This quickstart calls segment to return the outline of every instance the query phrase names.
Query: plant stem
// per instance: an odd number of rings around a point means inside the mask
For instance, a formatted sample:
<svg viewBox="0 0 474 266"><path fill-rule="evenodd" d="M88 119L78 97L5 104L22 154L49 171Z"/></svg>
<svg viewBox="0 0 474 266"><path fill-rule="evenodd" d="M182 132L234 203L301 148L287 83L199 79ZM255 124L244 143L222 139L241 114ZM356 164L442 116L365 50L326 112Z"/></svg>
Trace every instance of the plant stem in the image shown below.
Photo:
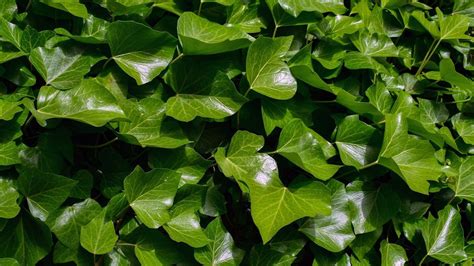
<svg viewBox="0 0 474 266"><path fill-rule="evenodd" d="M421 73L423 69L426 65L435 52L441 42L441 39L437 40L439 41L434 40L428 51L423 60L420 66L415 75L417 76ZM436 41L436 44L433 48L433 46L435 43Z"/></svg>
<svg viewBox="0 0 474 266"><path fill-rule="evenodd" d="M273 33L272 38L275 38L277 33L277 31L279 27L280 26L276 25L275 26Z"/></svg>
<svg viewBox="0 0 474 266"><path fill-rule="evenodd" d="M200 15L202 8L202 4L204 3L200 2L198 10L198 15Z"/></svg>
<svg viewBox="0 0 474 266"><path fill-rule="evenodd" d="M177 61L185 55L182 53L180 53L177 57L172 60L169 65L171 65Z"/></svg>
<svg viewBox="0 0 474 266"><path fill-rule="evenodd" d="M115 137L115 138L102 144L96 145L83 145L77 144L76 146L80 148L91 149L95 149L102 148L111 144L118 140L118 137Z"/></svg>
<svg viewBox="0 0 474 266"><path fill-rule="evenodd" d="M426 254L419 263L418 265L421 266L425 260L428 256L428 254Z"/></svg>

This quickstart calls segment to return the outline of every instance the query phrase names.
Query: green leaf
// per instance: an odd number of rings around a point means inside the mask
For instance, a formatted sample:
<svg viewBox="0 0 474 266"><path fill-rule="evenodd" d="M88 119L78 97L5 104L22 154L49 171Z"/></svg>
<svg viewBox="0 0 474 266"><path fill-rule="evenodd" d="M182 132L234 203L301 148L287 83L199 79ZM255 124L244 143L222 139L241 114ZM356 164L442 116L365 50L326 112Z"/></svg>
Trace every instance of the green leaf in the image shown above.
<svg viewBox="0 0 474 266"><path fill-rule="evenodd" d="M124 190L131 207L135 212L139 219L147 226L151 228L157 228L170 220L170 215L168 210L173 204L174 197L178 187L180 176L177 172L165 169L154 169L148 172L144 172L141 168L137 166L132 173L125 178L124 183Z"/></svg>
<svg viewBox="0 0 474 266"><path fill-rule="evenodd" d="M14 141L4 143L0 143L0 166L5 166L17 164L21 162L19 157L20 147L16 145Z"/></svg>
<svg viewBox="0 0 474 266"><path fill-rule="evenodd" d="M462 163L459 169L459 173L456 179L455 184L448 183L455 193L455 196L464 199L468 200L472 202L474 201L474 156L468 156Z"/></svg>
<svg viewBox="0 0 474 266"><path fill-rule="evenodd" d="M86 19L88 16L88 14L86 6L80 3L80 0L68 0L67 2L60 0L40 0L40 2L52 7L55 8L65 11L72 14L72 15Z"/></svg>
<svg viewBox="0 0 474 266"><path fill-rule="evenodd" d="M102 57L86 54L83 50L76 48L65 48L57 47L51 49L40 47L31 51L29 59L35 68L43 78L47 84L61 90L66 90L74 88L79 85L92 66L102 59Z"/></svg>
<svg viewBox="0 0 474 266"><path fill-rule="evenodd" d="M18 106L21 104L18 102L12 102L0 99L0 120L11 120L14 118L15 114L22 111L22 108Z"/></svg>
<svg viewBox="0 0 474 266"><path fill-rule="evenodd" d="M353 115L351 116L346 116L339 125L338 128L336 138L336 144L338 148L342 162L346 165L354 166L359 169L377 160L380 145L382 141L382 136L380 132L374 128L359 120L358 115Z"/></svg>
<svg viewBox="0 0 474 266"><path fill-rule="evenodd" d="M290 266L298 258L298 254L304 247L306 243L305 239L299 234L293 230L281 230L267 245L258 244L254 246L251 250L250 255L250 261L249 265L255 266L258 265L281 265Z"/></svg>
<svg viewBox="0 0 474 266"><path fill-rule="evenodd" d="M63 245L73 249L76 249L80 247L80 237L81 227L86 225L93 219L100 214L102 210L101 206L95 201L91 199L86 199L86 200L55 211L50 214L46 222L51 230Z"/></svg>
<svg viewBox="0 0 474 266"><path fill-rule="evenodd" d="M370 33L367 31L362 31L357 34L351 35L351 40L355 47L364 55L372 57L397 57L399 54L398 50L391 40L388 36L376 33Z"/></svg>
<svg viewBox="0 0 474 266"><path fill-rule="evenodd" d="M80 240L81 246L91 253L98 255L101 254L105 254L112 251L118 238L115 232L114 226L112 221L105 221L105 212L103 212L97 216L93 219L86 225L81 227L80 236Z"/></svg>
<svg viewBox="0 0 474 266"><path fill-rule="evenodd" d="M32 266L37 264L41 259L47 256L52 246L51 234L46 225L32 217L28 213L24 212L15 218L10 220L2 231L0 231L0 240L2 244L2 248L0 250L0 257L8 257L16 259L20 265Z"/></svg>
<svg viewBox="0 0 474 266"><path fill-rule="evenodd" d="M238 28L230 26L224 26L201 17L191 12L184 12L180 17L178 21L177 30L180 42L183 47L183 53L186 55L206 55L222 53L236 50L248 47L254 39L254 38Z"/></svg>
<svg viewBox="0 0 474 266"><path fill-rule="evenodd" d="M254 221L259 231L264 243L268 242L281 228L298 219L307 216L313 217L317 214L324 214L328 215L330 212L330 192L324 185L318 182L305 181L295 182L288 187L283 186L278 176L278 171L276 163L273 158L266 154L256 153L263 145L263 138L245 131L238 131L233 137L226 154L223 148L219 148L215 155L216 161L226 176L232 176L241 182L244 182L250 191L251 213ZM318 194L318 198L313 196Z"/></svg>
<svg viewBox="0 0 474 266"><path fill-rule="evenodd" d="M289 123L296 118L300 119L308 126L312 126L313 124L311 113L312 114L316 108L310 101L305 100L298 97L293 98L284 102L268 99L262 99L262 114L263 122L266 134L270 135L276 127L281 128L285 127Z"/></svg>
<svg viewBox="0 0 474 266"><path fill-rule="evenodd" d="M204 205L205 187L198 185L185 185L179 189L175 199L176 202L170 211L172 219L163 226L166 231L169 234L170 238L177 242L183 242L194 248L199 248L207 245L210 241L201 226L199 217L197 211Z"/></svg>
<svg viewBox="0 0 474 266"><path fill-rule="evenodd" d="M175 148L189 143L189 140L187 139L179 125L174 121L167 119L165 114L166 108L165 104L161 100L154 98L146 98L138 102L131 100L122 103L121 105L129 121L124 121L119 123L120 135L130 143L140 145L144 147Z"/></svg>
<svg viewBox="0 0 474 266"><path fill-rule="evenodd" d="M6 20L10 21L17 12L17 5L15 0L5 0L0 3L0 17L4 18Z"/></svg>
<svg viewBox="0 0 474 266"><path fill-rule="evenodd" d="M96 80L90 79L86 79L77 87L73 89L65 91L61 91L47 86L41 88L38 97L37 108L35 111L31 102L26 101L26 106L33 114L40 124L45 125L47 119L55 118L70 119L89 124L93 126L98 127L105 125L109 121L117 119L124 119L125 115L123 111L116 102L115 98L100 84Z"/></svg>
<svg viewBox="0 0 474 266"><path fill-rule="evenodd" d="M176 44L176 40L170 33L156 31L142 24L130 21L118 21L113 23L108 27L107 40L114 60L124 72L136 80L137 84L140 85L150 82L155 78L166 68L173 58Z"/></svg>
<svg viewBox="0 0 474 266"><path fill-rule="evenodd" d="M406 253L403 247L396 244L389 243L387 240L383 240L380 245L380 252L382 256L382 260L381 265L386 266L403 266L408 260Z"/></svg>
<svg viewBox="0 0 474 266"><path fill-rule="evenodd" d="M319 179L326 180L330 178L339 170L340 166L327 163L327 160L336 154L335 148L326 140L318 134L309 128L308 129L301 120L295 119L286 125L283 129L280 135L278 145L276 152L286 158L299 167L310 173L310 174Z"/></svg>
<svg viewBox="0 0 474 266"><path fill-rule="evenodd" d="M290 67L291 72L293 76L316 88L319 88L331 92L330 87L326 82L322 80L320 76L314 71L312 63L311 54L311 45L307 45L297 53L288 63Z"/></svg>
<svg viewBox="0 0 474 266"><path fill-rule="evenodd" d="M152 150L149 154L149 165L153 168L164 168L173 170L180 174L181 174L180 185L181 187L185 184L196 184L204 175L206 171L211 165L211 161L205 159L192 148L188 146L185 146L180 148L171 150L157 149Z"/></svg>
<svg viewBox="0 0 474 266"><path fill-rule="evenodd" d="M431 215L425 220L421 229L422 234L426 247L427 252L426 254L445 263L456 263L465 259L466 255L464 251L464 244L463 229L461 225L461 216L455 208L449 205L447 205L444 209L438 212L438 218L436 219Z"/></svg>
<svg viewBox="0 0 474 266"><path fill-rule="evenodd" d="M469 38L469 36L465 35L469 27L469 18L463 15L455 14L444 17L439 9L437 8L438 17L439 21L438 20L440 31L440 40L445 40L460 39Z"/></svg>
<svg viewBox="0 0 474 266"><path fill-rule="evenodd" d="M13 218L18 215L20 211L20 207L18 206L18 202L19 194L13 185L11 181L2 178L0 181L0 198L3 200L0 204L0 218L5 218L9 219Z"/></svg>
<svg viewBox="0 0 474 266"><path fill-rule="evenodd" d="M464 141L469 144L474 144L474 119L469 116L458 113L451 118L451 122L452 122L454 128Z"/></svg>
<svg viewBox="0 0 474 266"><path fill-rule="evenodd" d="M278 0L278 2L284 10L292 15L292 16L297 17L300 13L304 11L308 12L315 11L322 13L331 12L337 14L341 14L345 13L346 9L344 6L344 1L338 0L312 0L314 1L308 0L299 1L297 0Z"/></svg>
<svg viewBox="0 0 474 266"><path fill-rule="evenodd" d="M201 0L201 3L212 2L218 3L225 6L230 6L234 4L235 0Z"/></svg>
<svg viewBox="0 0 474 266"><path fill-rule="evenodd" d="M347 186L347 193L352 211L352 226L353 224L355 234L361 234L375 231L386 223L397 213L400 206L400 199L394 190L388 185L375 186L374 184L358 181L354 181Z"/></svg>
<svg viewBox="0 0 474 266"><path fill-rule="evenodd" d="M195 59L191 57L187 57L177 62L171 66L165 77L165 81L171 86L177 95L169 98L166 104L166 114L180 121L188 122L194 119L198 116L206 118L221 119L235 114L247 100L237 90L235 86L226 73L220 71L216 71L214 64L219 64L219 62L207 61L199 59ZM188 78L191 81L185 83Z"/></svg>
<svg viewBox="0 0 474 266"><path fill-rule="evenodd" d="M183 263L193 263L194 261L189 259L188 256L192 256L192 249L183 244L181 244L174 242L159 231L143 228L139 228L136 247L135 245L134 251L140 263L145 266L162 265L171 265Z"/></svg>
<svg viewBox="0 0 474 266"><path fill-rule="evenodd" d="M29 209L32 215L43 221L67 199L72 188L76 185L76 181L63 176L50 173L46 173L35 169L23 168L20 171L20 175L18 179L18 189L27 200Z"/></svg>
<svg viewBox="0 0 474 266"><path fill-rule="evenodd" d="M20 265L16 259L10 258L0 258L0 264L6 266L18 266Z"/></svg>
<svg viewBox="0 0 474 266"><path fill-rule="evenodd" d="M259 15L259 10L260 4L259 2L251 3L246 3L237 1L233 6L229 16L228 17L227 24L235 27L240 29L245 32L250 33L256 33L261 31L261 28L266 28L262 18Z"/></svg>
<svg viewBox="0 0 474 266"><path fill-rule="evenodd" d="M72 34L67 30L63 28L56 28L55 31L58 34L66 36L76 41L88 44L99 44L106 43L106 35L108 28L110 24L105 20L92 16L94 15L89 15L83 22L80 34Z"/></svg>
<svg viewBox="0 0 474 266"><path fill-rule="evenodd" d="M348 198L344 184L334 180L328 182L328 186L332 193L331 200L331 214L328 216L318 215L315 217L308 219L298 230L302 232L316 244L332 252L339 252L345 249L355 238L351 222L352 217Z"/></svg>
<svg viewBox="0 0 474 266"><path fill-rule="evenodd" d="M441 167L433 155L435 151L431 144L427 140L421 139L413 135L409 135L407 131L408 126L406 121L403 117L401 113L394 115L386 115L386 123L382 147L379 156L379 163L397 173L407 184L412 190L424 194L428 194L429 185L428 181L432 180L436 181L441 174Z"/></svg>
<svg viewBox="0 0 474 266"><path fill-rule="evenodd" d="M283 58L288 51L292 41L292 36L270 39L272 38L262 37L258 38L249 48L246 61L246 73L250 86L249 90L253 90L268 97L280 100L286 100L292 98L296 92L296 81L292 75L288 66L283 60Z"/></svg>
<svg viewBox="0 0 474 266"><path fill-rule="evenodd" d="M194 255L197 261L204 265L240 265L241 262L244 256L245 252L235 246L234 241L231 235L225 228L220 218L216 218L209 224L205 230L206 235L211 241L207 246L195 250Z"/></svg>

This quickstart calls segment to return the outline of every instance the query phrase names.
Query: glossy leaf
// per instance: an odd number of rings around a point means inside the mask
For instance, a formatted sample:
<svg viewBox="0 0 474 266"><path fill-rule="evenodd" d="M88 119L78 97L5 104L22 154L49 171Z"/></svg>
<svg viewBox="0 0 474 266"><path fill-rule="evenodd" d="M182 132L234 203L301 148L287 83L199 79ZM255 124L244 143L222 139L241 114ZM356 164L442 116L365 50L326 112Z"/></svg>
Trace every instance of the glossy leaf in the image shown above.
<svg viewBox="0 0 474 266"><path fill-rule="evenodd" d="M288 51L292 41L292 37L283 37L275 39L260 37L250 46L247 54L246 65L247 76L250 86L249 90L253 90L268 97L280 100L284 100L292 98L296 91L296 81L292 75L289 68L282 58Z"/></svg>
<svg viewBox="0 0 474 266"><path fill-rule="evenodd" d="M10 219L15 217L20 211L20 207L18 206L18 202L19 194L13 185L11 181L4 179L0 179L0 193L2 200L0 204L0 218L5 218Z"/></svg>
<svg viewBox="0 0 474 266"><path fill-rule="evenodd" d="M63 176L39 171L35 169L23 168L20 172L20 176L18 180L18 188L21 193L27 200L29 209L32 215L43 221L67 199L72 188L76 185L76 181Z"/></svg>
<svg viewBox="0 0 474 266"><path fill-rule="evenodd" d="M469 156L464 160L459 168L459 173L456 179L456 183L450 187L455 191L455 196L468 200L472 202L474 201L474 156Z"/></svg>
<svg viewBox="0 0 474 266"><path fill-rule="evenodd" d="M242 260L244 255L244 251L236 247L233 240L231 235L226 230L222 222L219 218L215 218L208 226L205 231L206 234L211 241L212 242L205 247L196 250L194 255L197 261L204 265L239 265Z"/></svg>
<svg viewBox="0 0 474 266"><path fill-rule="evenodd" d="M166 110L165 104L161 100L153 98L147 98L138 102L134 101L128 101L121 104L126 116L129 121L124 121L119 123L120 131L121 136L131 143L140 145L144 147L175 148L186 144L189 142L182 130L177 123L166 118L165 114Z"/></svg>
<svg viewBox="0 0 474 266"><path fill-rule="evenodd" d="M53 118L71 119L89 124L96 127L103 126L108 122L115 119L125 119L125 113L116 102L114 97L101 85L96 81L92 79L87 79L82 82L79 87L70 90L64 91L57 90L52 87L45 86L40 89L36 110L34 110L31 102L26 102L27 106L41 125L45 125L47 120Z"/></svg>
<svg viewBox="0 0 474 266"><path fill-rule="evenodd" d="M81 246L91 253L96 254L104 254L110 252L114 247L118 237L115 233L114 227L112 221L105 221L105 211L93 218L87 225L81 227L80 236L80 240Z"/></svg>
<svg viewBox="0 0 474 266"><path fill-rule="evenodd" d="M381 242L380 248L380 252L382 256L382 264L380 265L389 266L387 265L394 266L403 266L408 259L405 250L400 246L396 244L389 243L389 242L385 240Z"/></svg>
<svg viewBox="0 0 474 266"><path fill-rule="evenodd" d="M326 160L334 156L336 152L334 147L327 141L318 134L305 126L301 120L296 119L287 124L283 129L280 135L278 146L276 151L283 156L299 167L310 173L315 177L324 180L331 178L338 170L340 166L327 163Z"/></svg>
<svg viewBox="0 0 474 266"><path fill-rule="evenodd" d="M248 47L253 40L253 37L239 29L231 26L224 26L201 17L191 12L185 12L180 17L178 21L177 30L180 42L183 47L183 53L187 55L205 55L222 53Z"/></svg>
<svg viewBox="0 0 474 266"><path fill-rule="evenodd" d="M355 238L351 222L352 216L349 204L349 201L344 184L334 180L331 180L328 184L332 194L331 197L331 215L327 216L319 215L309 219L298 229L302 232L318 245L332 252L339 252L345 249Z"/></svg>
<svg viewBox="0 0 474 266"><path fill-rule="evenodd" d="M167 210L173 205L173 201L178 185L180 179L180 175L174 171L163 169L155 169L149 172L145 172L138 166L130 175L125 178L124 184L125 194L132 208L136 213L140 220L146 225L151 228L157 228L169 221L170 217Z"/></svg>
<svg viewBox="0 0 474 266"><path fill-rule="evenodd" d="M129 21L118 21L113 23L108 27L107 36L107 40L114 60L124 72L136 80L137 84L141 85L149 82L159 75L167 66L171 62L175 50L176 40L172 35L166 32L162 32L156 31L142 24Z"/></svg>
<svg viewBox="0 0 474 266"><path fill-rule="evenodd" d="M43 78L47 84L61 90L66 90L76 87L82 80L85 74L89 72L91 67L101 59L101 57L86 54L81 49L73 48L68 49L59 47L50 49L41 47L33 50L30 55L29 59L33 65Z"/></svg>
<svg viewBox="0 0 474 266"><path fill-rule="evenodd" d="M338 0L322 1L318 0L314 1L306 1L284 0L278 0L279 4L281 5L283 9L295 17L297 17L300 13L304 11L308 12L313 11L317 11L321 13L330 12L337 14L343 14L346 10L343 1Z"/></svg>
<svg viewBox="0 0 474 266"><path fill-rule="evenodd" d="M421 230L426 247L427 255L446 263L455 263L464 260L466 257L464 250L463 230L460 223L461 217L457 210L449 205L438 213L438 218L436 219L430 215L423 225Z"/></svg>

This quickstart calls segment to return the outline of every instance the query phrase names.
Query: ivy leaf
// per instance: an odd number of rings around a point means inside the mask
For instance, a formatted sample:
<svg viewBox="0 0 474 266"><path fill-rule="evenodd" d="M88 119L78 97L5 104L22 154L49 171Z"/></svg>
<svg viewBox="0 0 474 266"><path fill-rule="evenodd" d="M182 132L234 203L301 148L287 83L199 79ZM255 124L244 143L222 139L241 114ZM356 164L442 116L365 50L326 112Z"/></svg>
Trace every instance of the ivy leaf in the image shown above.
<svg viewBox="0 0 474 266"><path fill-rule="evenodd" d="M200 225L200 221L197 212L204 204L205 189L203 186L195 185L185 185L179 189L176 198L176 202L170 211L171 215L171 220L164 225L164 229L168 232L170 238L177 242L183 242L194 248L199 248L207 245L210 241Z"/></svg>
<svg viewBox="0 0 474 266"><path fill-rule="evenodd" d="M184 12L180 17L178 21L177 30L180 42L183 47L183 53L187 55L206 55L222 53L236 50L248 47L254 39L254 38L237 28L230 26L224 26L201 17L191 12Z"/></svg>
<svg viewBox="0 0 474 266"><path fill-rule="evenodd" d="M382 264L380 265L387 266L403 266L408 261L406 253L404 249L400 246L396 244L389 243L386 239L381 242L380 248L380 252L382 256Z"/></svg>
<svg viewBox="0 0 474 266"><path fill-rule="evenodd" d="M362 31L351 36L351 40L354 45L362 54L367 56L374 57L397 57L399 54L398 50L391 40L388 36L376 33L370 33L367 31Z"/></svg>
<svg viewBox="0 0 474 266"><path fill-rule="evenodd" d="M17 8L16 1L14 0L4 0L0 5L0 17L4 18L5 20L10 21L17 12Z"/></svg>
<svg viewBox="0 0 474 266"><path fill-rule="evenodd" d="M318 134L305 126L301 120L295 119L286 125L281 132L276 152L277 152L301 168L310 173L315 177L324 180L326 180L330 178L339 170L340 166L327 163L326 160L332 157L336 154L335 148L331 144Z"/></svg>
<svg viewBox="0 0 474 266"><path fill-rule="evenodd" d="M20 147L17 146L14 141L4 143L0 143L0 166L5 166L17 164L21 162L19 156L20 151Z"/></svg>
<svg viewBox="0 0 474 266"><path fill-rule="evenodd" d="M247 100L237 90L234 84L225 73L220 71L216 72L214 64L219 64L219 62L205 61L196 63L192 57L188 57L177 62L170 67L170 71L166 75L165 80L173 89L177 94L169 98L166 104L166 114L180 121L188 122L194 119L198 116L208 118L221 119L235 114ZM183 78L189 79L192 82L183 83Z"/></svg>
<svg viewBox="0 0 474 266"><path fill-rule="evenodd" d="M380 144L383 136L374 128L359 120L358 115L346 116L339 125L336 137L336 144L338 148L342 162L346 165L350 165L359 169L377 160Z"/></svg>
<svg viewBox="0 0 474 266"><path fill-rule="evenodd" d="M142 24L130 21L118 21L111 24L108 28L106 37L114 60L125 73L134 78L137 84L140 85L150 82L162 72L166 68L173 58L175 48L177 41L170 33L156 31Z"/></svg>
<svg viewBox="0 0 474 266"><path fill-rule="evenodd" d="M8 257L16 259L20 265L24 265L31 266L35 265L48 254L52 244L51 234L46 225L32 217L27 213L23 213L15 218L8 221L6 225L0 233L0 240L2 244L2 248L0 250L0 257Z"/></svg>
<svg viewBox="0 0 474 266"><path fill-rule="evenodd" d="M58 209L50 214L46 222L51 230L63 245L73 249L79 248L80 244L80 237L81 227L86 225L94 218L99 215L102 209L98 203L91 199L86 199L86 200L72 205L65 208Z"/></svg>
<svg viewBox="0 0 474 266"><path fill-rule="evenodd" d="M295 220L307 216L312 217L319 213L328 215L330 212L330 192L324 185L318 182L303 181L294 183L288 187L283 186L278 176L278 171L276 163L272 157L256 152L263 147L263 137L244 131L238 131L233 137L230 145L226 153L223 148L219 148L215 155L216 160L226 176L232 176L241 182L244 182L250 191L252 217L259 230L264 243L268 242L281 228ZM319 197L312 197L317 194Z"/></svg>
<svg viewBox="0 0 474 266"><path fill-rule="evenodd" d="M168 210L173 204L174 197L177 190L180 177L180 175L174 171L163 169L154 169L148 172L144 172L141 168L137 166L130 175L127 176L124 181L124 186L125 194L131 207L135 212L140 220L148 227L153 228L157 228L170 220L170 216Z"/></svg>
<svg viewBox="0 0 474 266"><path fill-rule="evenodd" d="M137 230L137 243L134 250L136 256L141 265L170 265L182 263L190 263L195 262L188 257L192 257L192 249L183 244L174 242L159 231L140 227Z"/></svg>
<svg viewBox="0 0 474 266"><path fill-rule="evenodd" d="M67 90L76 87L82 80L85 74L89 72L91 67L104 58L98 56L86 54L83 50L76 48L65 48L57 47L51 49L40 47L31 51L29 59L35 68L43 78L47 84L61 90Z"/></svg>
<svg viewBox="0 0 474 266"><path fill-rule="evenodd" d="M292 75L287 63L283 62L283 58L288 51L292 41L292 37L282 37L273 39L265 37L260 37L250 46L247 54L246 65L247 76L250 86L249 90L253 90L268 97L280 100L286 100L292 98L296 92L296 81Z"/></svg>
<svg viewBox="0 0 474 266"><path fill-rule="evenodd" d="M92 16L94 15L89 15L83 22L80 34L76 35L71 33L67 30L63 28L56 28L55 31L58 34L66 36L76 41L88 44L98 44L107 43L106 39L106 35L108 28L110 24L105 20Z"/></svg>
<svg viewBox="0 0 474 266"><path fill-rule="evenodd" d="M330 86L324 81L321 78L314 70L312 63L311 54L311 45L307 45L299 51L288 63L290 67L291 72L293 76L316 88L324 89L325 90L331 92Z"/></svg>
<svg viewBox="0 0 474 266"><path fill-rule="evenodd" d="M148 160L149 160L149 165L153 168L164 168L173 170L181 174L180 187L186 184L196 184L204 175L206 171L211 165L211 161L205 159L194 149L188 146L185 146L180 148L171 150L160 149L156 149L150 152Z"/></svg>
<svg viewBox="0 0 474 266"><path fill-rule="evenodd" d="M294 119L298 118L302 120L307 126L312 126L313 122L312 123L311 115L316 108L310 101L304 100L300 98L295 97L284 102L268 99L262 99L262 114L263 122L266 134L270 135L276 127L281 128L285 127L289 123Z"/></svg>
<svg viewBox="0 0 474 266"><path fill-rule="evenodd" d="M89 124L96 127L104 126L107 122L116 119L124 119L125 115L123 111L116 102L115 98L100 84L96 80L90 79L86 79L77 87L73 89L65 91L61 91L47 86L41 88L38 96L37 109L35 110L31 101L24 101L25 105L33 114L40 124L45 125L47 119L55 118L70 119Z"/></svg>
<svg viewBox="0 0 474 266"><path fill-rule="evenodd" d="M146 98L138 102L130 100L121 104L126 116L130 121L124 121L119 123L120 135L130 143L140 145L144 147L175 148L186 144L189 142L179 125L175 122L167 119L165 114L166 110L166 106L161 100L154 98Z"/></svg>
<svg viewBox="0 0 474 266"><path fill-rule="evenodd" d="M207 246L202 248L196 249L194 255L197 261L204 265L240 265L245 253L244 251L240 249L235 246L234 241L230 233L226 231L226 230L220 218L216 218L209 224L205 230L206 235L212 241Z"/></svg>
<svg viewBox="0 0 474 266"><path fill-rule="evenodd" d="M462 163L459 168L459 172L458 176L454 185L448 183L455 193L455 196L468 200L472 202L474 201L474 156L468 156Z"/></svg>
<svg viewBox="0 0 474 266"><path fill-rule="evenodd" d="M304 11L308 12L315 11L322 13L331 12L337 14L341 14L345 13L346 9L344 6L344 2L340 0L336 0L322 1L318 0L312 1L283 0L278 0L279 3L284 10L292 15L292 16L297 17L300 13Z"/></svg>
<svg viewBox="0 0 474 266"><path fill-rule="evenodd" d="M427 252L426 256L430 256L439 260L445 263L456 263L465 259L466 255L464 251L464 243L463 230L461 224L461 216L459 213L454 207L447 205L444 209L438 212L438 218L436 219L431 215L425 220L421 229L422 235L426 246Z"/></svg>
<svg viewBox="0 0 474 266"><path fill-rule="evenodd" d="M2 198L2 202L0 204L0 218L4 218L9 219L13 218L18 215L20 211L20 207L19 207L17 202L19 197L19 194L13 185L12 182L6 179L0 179L0 198Z"/></svg>
<svg viewBox="0 0 474 266"><path fill-rule="evenodd" d="M451 118L451 122L452 122L454 128L465 142L469 144L473 144L474 146L474 119L466 115L464 115L460 113L458 113Z"/></svg>
<svg viewBox="0 0 474 266"><path fill-rule="evenodd" d="M18 189L27 200L29 209L32 215L43 221L67 199L71 190L76 184L78 182L60 175L42 172L35 169L25 168L20 169L20 176L18 179Z"/></svg>
<svg viewBox="0 0 474 266"><path fill-rule="evenodd" d="M309 219L300 227L299 231L303 232L305 235L318 245L332 252L339 252L345 249L355 238L351 222L352 217L348 198L344 184L334 180L331 180L327 185L331 191L331 214L328 216L318 215L315 217Z"/></svg>
<svg viewBox="0 0 474 266"><path fill-rule="evenodd" d="M439 22L438 20L440 31L440 40L444 40L459 39L469 38L470 37L464 34L468 31L469 24L469 18L463 15L457 14L447 16L443 16L442 12L437 7L437 11Z"/></svg>
<svg viewBox="0 0 474 266"><path fill-rule="evenodd" d="M101 212L101 213L93 219L86 225L81 227L80 236L80 240L81 246L91 253L98 255L101 254L105 254L112 251L118 238L115 232L114 226L112 221L105 221L105 212Z"/></svg>
<svg viewBox="0 0 474 266"><path fill-rule="evenodd" d="M353 218L352 222L355 234L361 234L371 232L382 226L392 218L397 213L400 206L400 200L397 194L393 191L389 185L376 186L372 184L359 181L354 181L347 186L347 193L352 211Z"/></svg>
<svg viewBox="0 0 474 266"><path fill-rule="evenodd" d="M396 172L408 185L412 190L424 194L428 194L429 180L437 180L441 173L441 168L434 156L435 150L427 140L423 140L415 136L407 134L407 123L401 113L394 115L386 115L386 123L382 147L379 156L379 162L384 166Z"/></svg>
<svg viewBox="0 0 474 266"><path fill-rule="evenodd" d="M52 7L55 8L71 13L72 15L86 19L88 15L87 9L85 5L81 4L79 0L70 0L66 2L58 0L40 0L40 2Z"/></svg>

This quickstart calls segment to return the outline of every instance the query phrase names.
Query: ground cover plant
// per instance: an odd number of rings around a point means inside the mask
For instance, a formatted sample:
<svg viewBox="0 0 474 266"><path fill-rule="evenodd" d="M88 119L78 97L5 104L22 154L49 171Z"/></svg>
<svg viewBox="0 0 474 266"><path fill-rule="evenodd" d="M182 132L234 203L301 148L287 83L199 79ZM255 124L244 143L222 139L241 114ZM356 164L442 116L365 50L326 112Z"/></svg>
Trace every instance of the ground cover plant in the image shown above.
<svg viewBox="0 0 474 266"><path fill-rule="evenodd" d="M372 0L0 0L0 265L198 265L442 265L446 264L471 265L474 254L474 212L474 123L473 48L474 2L469 0Z"/></svg>

